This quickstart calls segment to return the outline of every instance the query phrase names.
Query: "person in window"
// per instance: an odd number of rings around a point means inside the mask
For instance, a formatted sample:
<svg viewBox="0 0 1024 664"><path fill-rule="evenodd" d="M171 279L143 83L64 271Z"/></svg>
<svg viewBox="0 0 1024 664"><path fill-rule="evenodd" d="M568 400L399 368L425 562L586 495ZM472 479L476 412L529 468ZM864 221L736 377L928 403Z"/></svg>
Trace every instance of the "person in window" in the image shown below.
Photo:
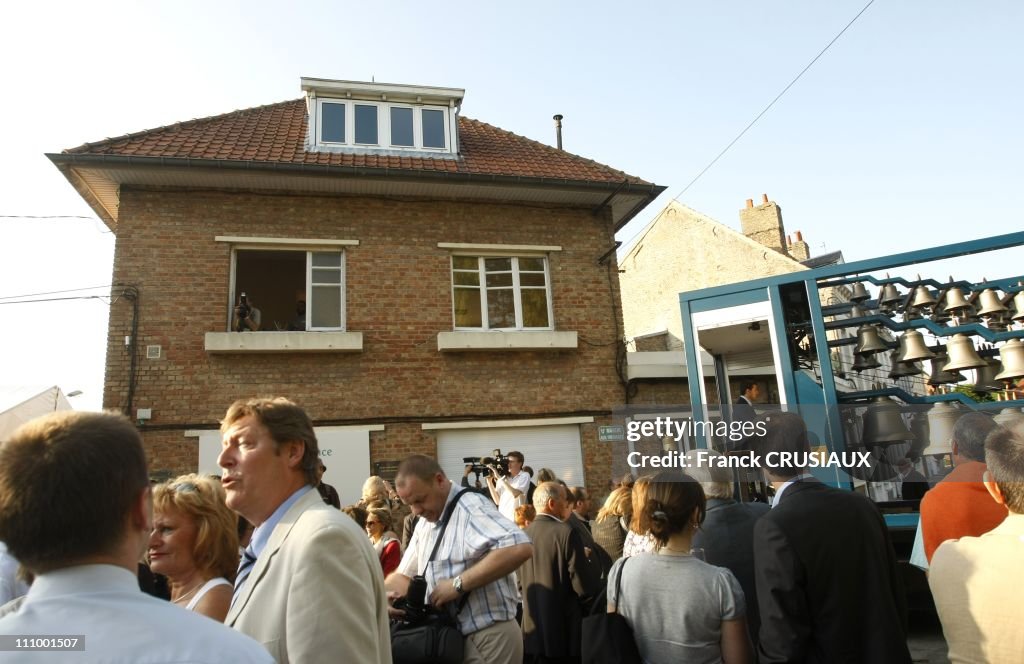
<svg viewBox="0 0 1024 664"><path fill-rule="evenodd" d="M288 331L306 331L306 304L304 300L299 300L296 305L296 316L289 323L287 327Z"/></svg>
<svg viewBox="0 0 1024 664"><path fill-rule="evenodd" d="M241 292L238 303L234 309L234 315L232 325L232 330L239 332L248 331L259 331L261 323L261 312L247 296L246 292Z"/></svg>

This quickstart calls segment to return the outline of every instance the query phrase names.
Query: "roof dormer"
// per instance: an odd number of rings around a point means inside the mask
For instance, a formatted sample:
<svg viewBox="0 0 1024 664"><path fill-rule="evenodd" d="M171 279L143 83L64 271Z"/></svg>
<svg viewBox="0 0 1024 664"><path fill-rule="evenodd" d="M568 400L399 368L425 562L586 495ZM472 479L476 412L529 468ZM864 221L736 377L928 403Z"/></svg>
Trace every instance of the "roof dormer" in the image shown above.
<svg viewBox="0 0 1024 664"><path fill-rule="evenodd" d="M308 119L306 150L316 152L340 152L428 156L434 158L455 157L458 153L458 114L465 91L461 89L394 84L341 81L303 77L300 83L306 95Z"/></svg>

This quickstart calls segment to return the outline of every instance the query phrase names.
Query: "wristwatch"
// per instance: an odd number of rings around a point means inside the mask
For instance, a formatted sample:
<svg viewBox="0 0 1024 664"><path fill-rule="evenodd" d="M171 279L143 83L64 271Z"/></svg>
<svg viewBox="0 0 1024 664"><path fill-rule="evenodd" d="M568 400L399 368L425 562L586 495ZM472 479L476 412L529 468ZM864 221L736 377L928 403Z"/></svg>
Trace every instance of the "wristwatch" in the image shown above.
<svg viewBox="0 0 1024 664"><path fill-rule="evenodd" d="M457 575L452 581L454 589L460 594L464 593L462 580L461 575Z"/></svg>

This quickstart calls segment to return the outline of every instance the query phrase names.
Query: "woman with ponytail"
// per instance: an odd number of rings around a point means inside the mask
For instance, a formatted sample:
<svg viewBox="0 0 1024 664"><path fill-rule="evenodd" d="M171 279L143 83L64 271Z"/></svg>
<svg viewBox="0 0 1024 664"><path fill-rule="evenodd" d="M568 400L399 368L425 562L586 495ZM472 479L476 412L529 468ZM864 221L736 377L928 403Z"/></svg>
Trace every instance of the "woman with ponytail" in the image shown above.
<svg viewBox="0 0 1024 664"><path fill-rule="evenodd" d="M746 626L744 597L736 578L728 569L710 565L691 553L691 541L705 516L705 498L701 484L682 472L665 470L652 477L649 482L634 488L634 527L641 535L649 535L655 544L655 552L618 560L609 572L608 587L609 612L618 611L632 627L640 654L648 664L687 662L706 664L748 664L752 656ZM615 596L616 581L622 573L620 596Z"/></svg>

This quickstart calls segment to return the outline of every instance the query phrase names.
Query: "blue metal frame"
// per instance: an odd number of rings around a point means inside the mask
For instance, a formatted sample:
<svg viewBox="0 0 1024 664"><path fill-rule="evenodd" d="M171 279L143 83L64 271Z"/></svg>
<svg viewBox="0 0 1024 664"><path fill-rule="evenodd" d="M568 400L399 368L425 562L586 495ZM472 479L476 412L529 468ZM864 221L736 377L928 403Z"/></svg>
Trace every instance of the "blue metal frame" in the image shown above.
<svg viewBox="0 0 1024 664"><path fill-rule="evenodd" d="M798 406L797 390L781 301L781 287L802 282L807 290L813 335L820 368L821 385L826 406L826 440L833 452L846 444L838 407L841 400L862 399L877 395L896 396L908 403L931 403L939 401L959 401L975 408L1016 407L1021 401L995 403L983 406L958 393L919 397L896 388L844 394L837 392L829 354L830 344L820 342L827 339L826 330L861 324L880 324L894 331L923 328L939 336L948 336L960 332L979 336L990 342L1024 337L1022 330L996 332L976 323L947 327L922 318L898 323L886 316L876 315L825 323L819 294L821 288L859 281L867 281L875 284L900 283L908 287L912 283L898 277L881 280L861 273L872 272L1024 245L1024 231L859 261L794 272L737 283L680 293L679 298L688 377L691 385L698 385L701 371L699 354L692 316L697 313L768 300L772 303L772 314L786 401ZM990 281L987 286L1010 292L1020 289L1013 284L1019 277ZM690 390L692 407L695 413L702 409L701 396L703 386ZM940 290L951 287L933 280L918 280L914 284L924 283ZM953 282L954 286L977 288L976 284ZM701 437L696 441L699 446L706 447L708 442Z"/></svg>

